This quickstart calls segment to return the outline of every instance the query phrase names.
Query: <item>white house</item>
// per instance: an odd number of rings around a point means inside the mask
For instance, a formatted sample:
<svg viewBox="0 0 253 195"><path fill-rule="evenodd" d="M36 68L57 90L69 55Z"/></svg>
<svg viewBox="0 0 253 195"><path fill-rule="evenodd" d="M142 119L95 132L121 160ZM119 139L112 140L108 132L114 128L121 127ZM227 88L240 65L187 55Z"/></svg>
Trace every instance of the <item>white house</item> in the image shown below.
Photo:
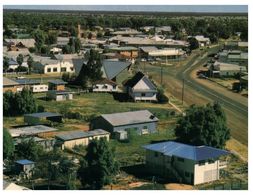
<svg viewBox="0 0 253 195"><path fill-rule="evenodd" d="M124 85L126 91L131 98L133 98L134 101L157 101L157 91L156 87L150 79L145 75L141 72L138 72L133 78L125 82Z"/></svg>
<svg viewBox="0 0 253 195"><path fill-rule="evenodd" d="M147 169L154 174L161 175L166 178L172 177L180 182L186 183L194 185L200 184L217 180L219 180L220 176L220 170L227 167L227 161L221 161L221 156L229 155L228 151L206 146L194 146L172 141L167 141L154 144L147 145L142 148L146 148L146 163Z"/></svg>
<svg viewBox="0 0 253 195"><path fill-rule="evenodd" d="M202 35L198 35L194 37L196 38L195 39L199 42L199 46L204 47L202 46L206 46L210 44L210 39L206 37L205 37Z"/></svg>
<svg viewBox="0 0 253 195"><path fill-rule="evenodd" d="M117 92L119 89L117 83L108 79L104 78L104 79L97 81L93 84L93 92Z"/></svg>
<svg viewBox="0 0 253 195"><path fill-rule="evenodd" d="M35 93L38 92L47 92L48 90L48 85L46 84L40 84L36 85L33 85L30 87L31 91Z"/></svg>

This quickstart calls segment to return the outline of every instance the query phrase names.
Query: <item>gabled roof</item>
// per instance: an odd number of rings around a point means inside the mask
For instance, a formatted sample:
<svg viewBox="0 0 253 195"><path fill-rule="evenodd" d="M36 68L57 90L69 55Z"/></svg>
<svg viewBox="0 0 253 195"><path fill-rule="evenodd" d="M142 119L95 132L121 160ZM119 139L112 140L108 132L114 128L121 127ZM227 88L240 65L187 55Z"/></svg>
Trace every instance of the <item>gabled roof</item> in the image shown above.
<svg viewBox="0 0 253 195"><path fill-rule="evenodd" d="M11 58L10 58L8 62L9 65L19 65L15 59Z"/></svg>
<svg viewBox="0 0 253 195"><path fill-rule="evenodd" d="M167 156L175 156L179 157L196 161L198 161L210 159L214 159L224 155L228 155L229 153L228 151L207 146L194 146L172 141L167 141L169 142L164 142L153 144L143 146L145 149L162 153Z"/></svg>
<svg viewBox="0 0 253 195"><path fill-rule="evenodd" d="M88 132L81 131L77 131L66 133L60 134L55 137L57 138L64 141L79 139L89 137L101 135L105 135L110 134L110 133L104 130L100 129L95 129L97 130L87 131Z"/></svg>
<svg viewBox="0 0 253 195"><path fill-rule="evenodd" d="M145 79L145 81L149 83L149 86L152 88L148 89L149 92L149 90L153 90L155 92L156 90L157 92L156 87L152 82L146 75L141 72L137 72L132 78L124 83L124 87L125 86L132 88L137 84L140 80ZM140 88L138 91L142 91ZM147 91L147 90L143 90L146 91Z"/></svg>
<svg viewBox="0 0 253 195"><path fill-rule="evenodd" d="M42 82L40 80L30 79L16 79L15 81L20 84L23 85L28 85L39 84Z"/></svg>
<svg viewBox="0 0 253 195"><path fill-rule="evenodd" d="M102 70L105 74L106 77L111 80L112 79L114 78L124 70L130 66L131 64L131 62L116 61L110 60L104 60L102 66L103 64Z"/></svg>
<svg viewBox="0 0 253 195"><path fill-rule="evenodd" d="M28 116L41 118L50 117L54 117L63 116L61 114L48 112L43 112L39 113L26 114L23 116Z"/></svg>
<svg viewBox="0 0 253 195"><path fill-rule="evenodd" d="M34 164L35 162L25 159L20 160L16 161L17 164L26 165L30 164Z"/></svg>
<svg viewBox="0 0 253 195"><path fill-rule="evenodd" d="M94 82L94 84L110 84L108 85L116 86L117 84L117 83L111 80L105 78Z"/></svg>
<svg viewBox="0 0 253 195"><path fill-rule="evenodd" d="M12 86L21 85L19 83L13 80L6 77L3 77L3 86Z"/></svg>
<svg viewBox="0 0 253 195"><path fill-rule="evenodd" d="M102 119L103 118L111 124L111 125L116 126L128 125L135 124L150 122L157 122L159 119L152 114L152 113L147 110L139 110L141 111L124 112L120 113L106 114L101 115Z"/></svg>

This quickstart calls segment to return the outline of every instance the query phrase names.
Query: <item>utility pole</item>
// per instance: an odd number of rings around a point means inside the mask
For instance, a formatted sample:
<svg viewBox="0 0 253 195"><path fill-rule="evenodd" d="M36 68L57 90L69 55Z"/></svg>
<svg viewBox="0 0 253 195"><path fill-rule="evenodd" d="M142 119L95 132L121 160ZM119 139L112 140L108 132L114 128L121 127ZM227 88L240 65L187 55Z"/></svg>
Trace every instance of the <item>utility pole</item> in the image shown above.
<svg viewBox="0 0 253 195"><path fill-rule="evenodd" d="M182 91L182 104L183 106L184 98L184 83L185 81L183 77Z"/></svg>

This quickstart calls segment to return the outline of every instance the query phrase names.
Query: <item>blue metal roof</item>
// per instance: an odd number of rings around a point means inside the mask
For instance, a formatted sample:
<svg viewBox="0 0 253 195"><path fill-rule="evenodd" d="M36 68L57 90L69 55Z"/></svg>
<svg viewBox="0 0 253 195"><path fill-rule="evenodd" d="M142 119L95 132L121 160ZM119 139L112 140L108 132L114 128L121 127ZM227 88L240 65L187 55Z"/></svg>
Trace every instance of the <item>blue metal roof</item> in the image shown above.
<svg viewBox="0 0 253 195"><path fill-rule="evenodd" d="M19 83L19 84L28 85L36 84L40 84L42 82L40 80L30 79L16 79L15 81Z"/></svg>
<svg viewBox="0 0 253 195"><path fill-rule="evenodd" d="M103 63L103 68L107 78L111 80L112 79L122 72L124 70L131 65L131 62L116 61L110 60L104 60Z"/></svg>
<svg viewBox="0 0 253 195"><path fill-rule="evenodd" d="M198 161L216 158L220 157L220 156L229 154L229 152L225 150L215 148L207 146L194 146L180 143L172 141L167 141L169 142L164 142L153 144L143 146L145 149L162 153L165 155L170 156L175 156L179 157L196 161Z"/></svg>
<svg viewBox="0 0 253 195"><path fill-rule="evenodd" d="M55 79L57 80L49 80L48 83L51 83L57 85L63 85L68 83L64 81L59 79Z"/></svg>
<svg viewBox="0 0 253 195"><path fill-rule="evenodd" d="M23 116L29 116L41 118L50 117L56 117L63 116L61 114L49 112L42 112L40 113L36 113L26 114Z"/></svg>
<svg viewBox="0 0 253 195"><path fill-rule="evenodd" d="M32 164L36 163L35 162L25 159L20 160L16 161L16 163L23 165Z"/></svg>

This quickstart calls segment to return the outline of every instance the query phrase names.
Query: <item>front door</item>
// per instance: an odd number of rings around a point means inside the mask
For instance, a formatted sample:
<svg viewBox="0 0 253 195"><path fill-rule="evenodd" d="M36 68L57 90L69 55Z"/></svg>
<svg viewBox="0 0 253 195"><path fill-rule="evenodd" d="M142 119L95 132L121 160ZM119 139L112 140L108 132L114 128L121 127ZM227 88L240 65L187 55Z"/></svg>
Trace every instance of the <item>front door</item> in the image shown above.
<svg viewBox="0 0 253 195"><path fill-rule="evenodd" d="M192 172L190 176L191 176L191 184L194 185L194 174Z"/></svg>

